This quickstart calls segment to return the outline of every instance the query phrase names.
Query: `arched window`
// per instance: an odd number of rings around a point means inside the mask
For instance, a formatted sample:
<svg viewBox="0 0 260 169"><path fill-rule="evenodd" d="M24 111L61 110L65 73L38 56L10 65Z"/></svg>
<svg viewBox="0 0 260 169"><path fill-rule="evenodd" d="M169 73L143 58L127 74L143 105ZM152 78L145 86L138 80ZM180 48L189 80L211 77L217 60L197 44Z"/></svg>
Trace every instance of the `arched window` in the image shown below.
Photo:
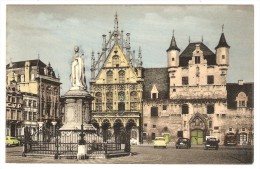
<svg viewBox="0 0 260 169"><path fill-rule="evenodd" d="M214 114L214 105L210 104L211 105L207 105L207 114Z"/></svg>
<svg viewBox="0 0 260 169"><path fill-rule="evenodd" d="M113 93L112 92L108 92L106 95L106 107L107 111L111 111L113 108Z"/></svg>
<svg viewBox="0 0 260 169"><path fill-rule="evenodd" d="M121 91L118 93L118 100L121 102L125 101L125 92Z"/></svg>
<svg viewBox="0 0 260 169"><path fill-rule="evenodd" d="M138 100L137 92L135 91L134 91L130 93L130 101L133 102L137 102Z"/></svg>
<svg viewBox="0 0 260 169"><path fill-rule="evenodd" d="M96 109L94 110L98 111L102 111L102 93L101 92L97 92L95 96L95 103Z"/></svg>
<svg viewBox="0 0 260 169"><path fill-rule="evenodd" d="M118 55L114 55L112 58L112 66L115 67L119 67L119 56Z"/></svg>
<svg viewBox="0 0 260 169"><path fill-rule="evenodd" d="M113 81L113 73L110 69L107 73L107 83L112 83Z"/></svg>
<svg viewBox="0 0 260 169"><path fill-rule="evenodd" d="M183 104L182 107L182 114L189 114L189 108L187 104Z"/></svg>
<svg viewBox="0 0 260 169"><path fill-rule="evenodd" d="M131 100L130 105L130 110L132 111L136 111L137 110L138 98L137 92L134 91L130 93L130 102Z"/></svg>
<svg viewBox="0 0 260 169"><path fill-rule="evenodd" d="M247 107L247 104L248 98L244 92L240 92L236 98L237 103L237 107Z"/></svg>
<svg viewBox="0 0 260 169"><path fill-rule="evenodd" d="M125 71L121 70L119 72L119 83L125 83Z"/></svg>

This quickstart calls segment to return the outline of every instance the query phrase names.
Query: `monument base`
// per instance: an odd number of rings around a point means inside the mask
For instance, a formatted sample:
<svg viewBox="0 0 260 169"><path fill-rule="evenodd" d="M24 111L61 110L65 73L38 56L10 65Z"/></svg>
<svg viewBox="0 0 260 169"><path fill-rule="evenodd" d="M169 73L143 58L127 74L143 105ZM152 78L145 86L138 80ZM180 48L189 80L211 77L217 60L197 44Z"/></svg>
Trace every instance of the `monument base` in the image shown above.
<svg viewBox="0 0 260 169"><path fill-rule="evenodd" d="M88 158L86 149L86 145L78 145L78 148L77 159L87 159Z"/></svg>
<svg viewBox="0 0 260 169"><path fill-rule="evenodd" d="M63 124L64 124L60 129L60 131L66 131L77 130L75 131L81 130L81 126L83 123L84 128L82 129L85 131L96 131L95 127L91 124L86 123L90 121L90 108L91 102L93 98L86 90L77 90L73 89L69 90L63 97L65 105L64 104L65 114Z"/></svg>

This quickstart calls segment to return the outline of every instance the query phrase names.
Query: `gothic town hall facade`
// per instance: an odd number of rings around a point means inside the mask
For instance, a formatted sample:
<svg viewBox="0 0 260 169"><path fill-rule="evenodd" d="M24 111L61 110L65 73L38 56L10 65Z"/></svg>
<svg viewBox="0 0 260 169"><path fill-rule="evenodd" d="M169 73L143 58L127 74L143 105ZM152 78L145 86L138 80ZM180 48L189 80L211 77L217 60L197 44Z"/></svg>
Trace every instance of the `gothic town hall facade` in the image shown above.
<svg viewBox="0 0 260 169"><path fill-rule="evenodd" d="M226 80L228 75L229 63L229 56L230 47L227 42L223 30L220 36L220 40L216 45L214 53L202 42L190 42L186 48L182 51L178 48L174 34L172 37L170 45L166 51L165 58L168 64L167 67L157 68L143 68L142 63L141 47L135 57L135 51L131 51L130 42L130 33L126 33L125 38L123 30L119 31L118 26L118 19L116 14L114 21L114 31L109 33L108 37L103 34L102 52L98 52L98 57L94 56L92 51L90 92L94 98L92 105L92 124L101 132L104 130L109 130L113 133L119 131L122 127L131 131L131 137L135 139L140 143L150 142L158 136L164 136L168 142L175 142L178 137L183 137L190 138L192 144L202 144L208 135L216 137L220 140L220 144L224 144L228 135L234 135L237 144L247 143L252 145L254 132L253 123L253 90L254 86L253 83L245 83L241 80L236 83L227 83Z"/></svg>

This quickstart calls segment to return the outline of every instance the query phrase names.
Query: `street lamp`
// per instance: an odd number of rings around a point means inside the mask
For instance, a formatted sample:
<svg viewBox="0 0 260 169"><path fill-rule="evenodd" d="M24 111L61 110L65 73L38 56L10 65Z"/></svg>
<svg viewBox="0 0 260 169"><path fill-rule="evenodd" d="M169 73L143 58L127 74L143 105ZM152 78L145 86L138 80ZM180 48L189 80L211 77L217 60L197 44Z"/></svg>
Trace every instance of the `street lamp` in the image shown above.
<svg viewBox="0 0 260 169"><path fill-rule="evenodd" d="M56 152L54 158L54 159L58 159L58 141L56 131L56 127L57 121L55 121L55 119L51 122L54 127L54 136L55 140Z"/></svg>

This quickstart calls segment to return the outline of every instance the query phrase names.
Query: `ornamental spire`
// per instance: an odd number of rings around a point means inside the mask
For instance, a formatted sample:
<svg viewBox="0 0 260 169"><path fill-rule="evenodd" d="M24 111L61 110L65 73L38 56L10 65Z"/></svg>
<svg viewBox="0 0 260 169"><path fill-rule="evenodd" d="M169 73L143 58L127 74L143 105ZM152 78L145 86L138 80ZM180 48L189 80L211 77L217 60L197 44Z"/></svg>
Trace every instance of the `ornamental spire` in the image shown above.
<svg viewBox="0 0 260 169"><path fill-rule="evenodd" d="M118 31L118 16L116 11L114 22L114 30L117 31Z"/></svg>
<svg viewBox="0 0 260 169"><path fill-rule="evenodd" d="M231 47L227 44L224 33L224 23L222 26L222 31L220 39L218 45L214 48L217 49L221 47L224 47L229 48Z"/></svg>
<svg viewBox="0 0 260 169"><path fill-rule="evenodd" d="M167 52L171 50L178 50L180 53L180 50L177 45L174 35L174 31L173 29L173 33L171 42L169 48L168 47Z"/></svg>

